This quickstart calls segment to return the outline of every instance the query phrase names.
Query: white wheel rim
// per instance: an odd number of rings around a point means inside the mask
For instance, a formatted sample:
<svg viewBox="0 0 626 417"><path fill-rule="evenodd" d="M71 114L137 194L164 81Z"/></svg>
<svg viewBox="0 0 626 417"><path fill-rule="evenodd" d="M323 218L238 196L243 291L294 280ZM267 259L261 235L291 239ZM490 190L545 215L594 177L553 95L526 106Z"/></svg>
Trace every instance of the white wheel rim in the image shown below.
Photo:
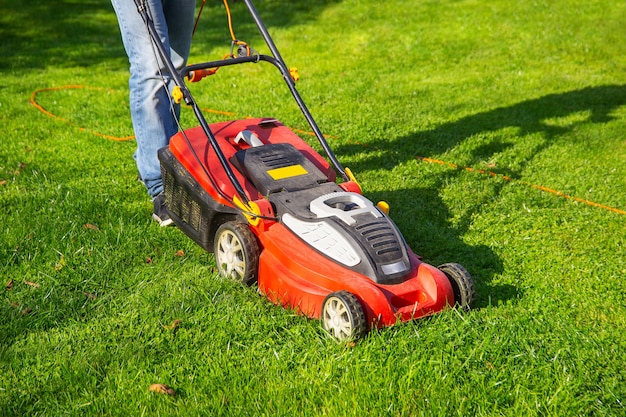
<svg viewBox="0 0 626 417"><path fill-rule="evenodd" d="M241 242L235 234L229 230L225 230L220 236L218 244L218 249L216 254L219 268L221 269L226 277L237 279L243 278L245 273L245 254L243 246Z"/></svg>
<svg viewBox="0 0 626 417"><path fill-rule="evenodd" d="M332 297L327 300L324 309L323 316L326 329L336 338L340 340L351 337L353 330L353 324L346 304L340 299L336 297Z"/></svg>

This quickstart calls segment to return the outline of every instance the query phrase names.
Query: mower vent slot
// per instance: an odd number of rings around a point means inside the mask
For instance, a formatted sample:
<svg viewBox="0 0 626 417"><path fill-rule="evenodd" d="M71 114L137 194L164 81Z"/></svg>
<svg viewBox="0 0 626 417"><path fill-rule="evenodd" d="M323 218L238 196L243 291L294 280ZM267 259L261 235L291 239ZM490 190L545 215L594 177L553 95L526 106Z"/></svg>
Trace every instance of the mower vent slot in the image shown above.
<svg viewBox="0 0 626 417"><path fill-rule="evenodd" d="M396 240L388 240L386 241L379 242L372 244L373 249L374 248L377 248L382 246L398 244Z"/></svg>
<svg viewBox="0 0 626 417"><path fill-rule="evenodd" d="M262 163L272 168L278 167L282 167L291 165L291 161L284 156L280 155L268 154L270 155L263 155L259 158Z"/></svg>
<svg viewBox="0 0 626 417"><path fill-rule="evenodd" d="M357 226L355 229L359 232L364 239L371 247L374 252L378 255L383 255L396 252L401 252L400 244L393 230L385 219L381 221L369 222L365 224Z"/></svg>
<svg viewBox="0 0 626 417"><path fill-rule="evenodd" d="M383 225L383 227L379 227L370 229L364 232L361 233L364 235L365 235L381 231L388 231L389 229L390 228L386 225Z"/></svg>
<svg viewBox="0 0 626 417"><path fill-rule="evenodd" d="M364 233L368 233L374 230L379 230L388 229L386 222L375 221L357 226L357 230L368 229L366 232L361 232ZM379 226L379 229L375 229L376 226Z"/></svg>
<svg viewBox="0 0 626 417"><path fill-rule="evenodd" d="M389 248L377 251L376 253L379 255L384 255L390 253L394 253L399 252L399 248L395 247L391 247L393 248Z"/></svg>
<svg viewBox="0 0 626 417"><path fill-rule="evenodd" d="M367 241L370 241L379 240L386 237L392 237L394 236L393 233L387 232L385 233L379 233L375 235L371 236L366 236Z"/></svg>

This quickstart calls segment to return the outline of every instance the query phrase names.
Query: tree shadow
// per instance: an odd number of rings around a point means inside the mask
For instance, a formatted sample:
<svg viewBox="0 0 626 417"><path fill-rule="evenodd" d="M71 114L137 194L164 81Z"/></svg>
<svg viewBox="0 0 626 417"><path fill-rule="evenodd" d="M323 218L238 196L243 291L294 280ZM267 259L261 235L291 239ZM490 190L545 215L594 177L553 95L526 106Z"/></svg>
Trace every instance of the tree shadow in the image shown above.
<svg viewBox="0 0 626 417"><path fill-rule="evenodd" d="M580 124L605 123L615 119L611 114L618 107L626 104L626 85L605 85L551 95L476 114L423 131L393 140L382 138L369 141L365 147L361 144L346 144L335 147L337 155L364 154L350 165L357 173L377 167L390 168L413 160L417 157L435 157L453 149L475 135L484 135L486 139L471 149L469 159L463 161L469 165L479 164L513 147L515 143L509 142L495 135L486 135L504 129L515 128L517 137L540 136L531 147L532 151L521 157L515 170L507 168L488 168L493 171L513 178L518 177L525 167L556 138L571 132ZM461 215L452 222L450 212L439 191L454 182L461 171L457 170L448 170L428 177L429 187L368 193L373 200L382 199L391 203L391 207L411 208L407 210L392 211L391 216L399 225L409 244L430 263L458 262L464 265L475 278L477 287L478 307L521 297L520 290L510 285L490 285L492 278L503 270L502 263L489 247L482 245L474 246L466 244L461 238L471 227L472 219L507 185L506 181L493 181L486 185L488 191L479 196L474 195Z"/></svg>
<svg viewBox="0 0 626 417"><path fill-rule="evenodd" d="M260 1L256 0L255 6L261 18L271 34L273 28L294 26L302 24L310 24L318 19L322 9L337 3L337 1L325 0L313 0L298 2L283 0L274 0ZM230 45L231 38L228 28L227 16L223 3L219 1L212 5L206 4L200 18L193 42L210 46L226 44ZM251 41L251 36L255 39L262 39L246 7L242 1L230 0L229 2L235 35L242 40Z"/></svg>
<svg viewBox="0 0 626 417"><path fill-rule="evenodd" d="M0 35L2 42L0 49L3 58L0 62L0 70L29 70L53 67L97 66L112 59L126 59L113 8L109 0L60 0L54 1L30 0L27 7L22 3L0 0ZM257 5L260 14L268 26L288 26L313 21L323 8L334 3L329 0L315 0L295 3L284 0L273 0ZM231 46L225 9L221 1L207 3L200 19L194 42L208 48L215 45ZM236 27L243 34L256 29L242 2L235 2L231 7Z"/></svg>
<svg viewBox="0 0 626 417"><path fill-rule="evenodd" d="M123 49L119 48L121 41L115 30L115 18L107 18L108 14L113 12L110 2L99 0L89 0L75 1L67 0L57 1L31 0L27 6L20 2L2 0L0 4L0 13L3 17L0 29L0 36L3 40L0 48L3 58L0 62L0 70L30 70L48 67L62 67L99 65L105 60L123 56Z"/></svg>
<svg viewBox="0 0 626 417"><path fill-rule="evenodd" d="M525 160L529 161L549 144L553 138L572 132L579 124L598 123L605 123L615 119L611 114L615 109L626 104L626 85L606 85L585 88L568 92L552 94L464 117L456 121L445 123L432 129L414 133L405 137L392 140L381 138L368 141L366 150L361 144L346 144L336 148L337 154L369 153L371 154L354 164L355 168L366 170L373 166L377 167L405 162L418 156L429 157L436 156L452 149L472 136L497 132L504 129L512 128L517 129L516 136L520 137L540 133L544 139ZM468 164L480 162L515 145L496 138L472 150ZM516 177L519 172L500 172L495 168L496 172ZM377 151L385 149L392 151L381 155Z"/></svg>

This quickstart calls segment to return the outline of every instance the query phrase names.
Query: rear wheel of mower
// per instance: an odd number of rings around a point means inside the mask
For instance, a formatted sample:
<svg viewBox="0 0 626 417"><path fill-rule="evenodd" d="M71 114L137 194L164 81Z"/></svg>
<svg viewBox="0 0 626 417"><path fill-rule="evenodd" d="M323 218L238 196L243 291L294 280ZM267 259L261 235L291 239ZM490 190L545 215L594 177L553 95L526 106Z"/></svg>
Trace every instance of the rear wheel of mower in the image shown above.
<svg viewBox="0 0 626 417"><path fill-rule="evenodd" d="M238 222L226 222L219 227L215 235L214 244L214 253L218 270L221 275L249 285L256 281L259 261L259 248L255 237L246 224Z"/></svg>
<svg viewBox="0 0 626 417"><path fill-rule="evenodd" d="M448 278L453 288L455 304L459 305L464 311L469 311L473 304L475 296L475 289L472 277L464 267L457 263L447 263L438 267Z"/></svg>
<svg viewBox="0 0 626 417"><path fill-rule="evenodd" d="M347 291L340 291L329 294L324 300L322 306L322 327L336 339L341 341L346 340L356 340L363 336L366 332L367 328L365 316L363 309L356 296Z"/></svg>

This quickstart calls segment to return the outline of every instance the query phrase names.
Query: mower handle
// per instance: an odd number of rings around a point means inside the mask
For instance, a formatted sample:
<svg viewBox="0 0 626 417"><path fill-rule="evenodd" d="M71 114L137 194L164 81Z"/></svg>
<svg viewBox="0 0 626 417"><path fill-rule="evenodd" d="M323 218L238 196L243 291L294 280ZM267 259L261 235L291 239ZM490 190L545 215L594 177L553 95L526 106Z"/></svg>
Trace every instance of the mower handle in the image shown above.
<svg viewBox="0 0 626 417"><path fill-rule="evenodd" d="M264 60L271 63L277 67L281 73L292 95L323 149L337 171L345 181L351 180L345 170L337 159L306 105L297 90L293 79L287 66L273 40L251 0L244 0L244 1L264 40L271 52L273 57L266 56Z"/></svg>
<svg viewBox="0 0 626 417"><path fill-rule="evenodd" d="M260 61L264 61L272 64L279 70L291 93L301 111L327 156L344 181L352 180L336 157L296 88L295 82L286 64L254 5L251 0L244 0L244 1L264 40L271 52L272 56L260 54L232 58L189 65L182 70L180 75L189 79L197 81L203 77L203 73L194 78L194 71L201 72L208 69L216 69L221 67L247 63L256 63Z"/></svg>
<svg viewBox="0 0 626 417"><path fill-rule="evenodd" d="M247 205L250 201L240 183L237 179L226 157L219 147L219 145L204 116L200 108L187 87L182 76L176 69L172 61L168 52L161 41L152 19L149 14L144 0L134 0L138 11L144 22L151 38L157 49L157 51L176 85L180 90L183 99L187 105L191 106L218 159L231 183L232 183L239 198ZM210 176L209 172L205 170L205 174Z"/></svg>

